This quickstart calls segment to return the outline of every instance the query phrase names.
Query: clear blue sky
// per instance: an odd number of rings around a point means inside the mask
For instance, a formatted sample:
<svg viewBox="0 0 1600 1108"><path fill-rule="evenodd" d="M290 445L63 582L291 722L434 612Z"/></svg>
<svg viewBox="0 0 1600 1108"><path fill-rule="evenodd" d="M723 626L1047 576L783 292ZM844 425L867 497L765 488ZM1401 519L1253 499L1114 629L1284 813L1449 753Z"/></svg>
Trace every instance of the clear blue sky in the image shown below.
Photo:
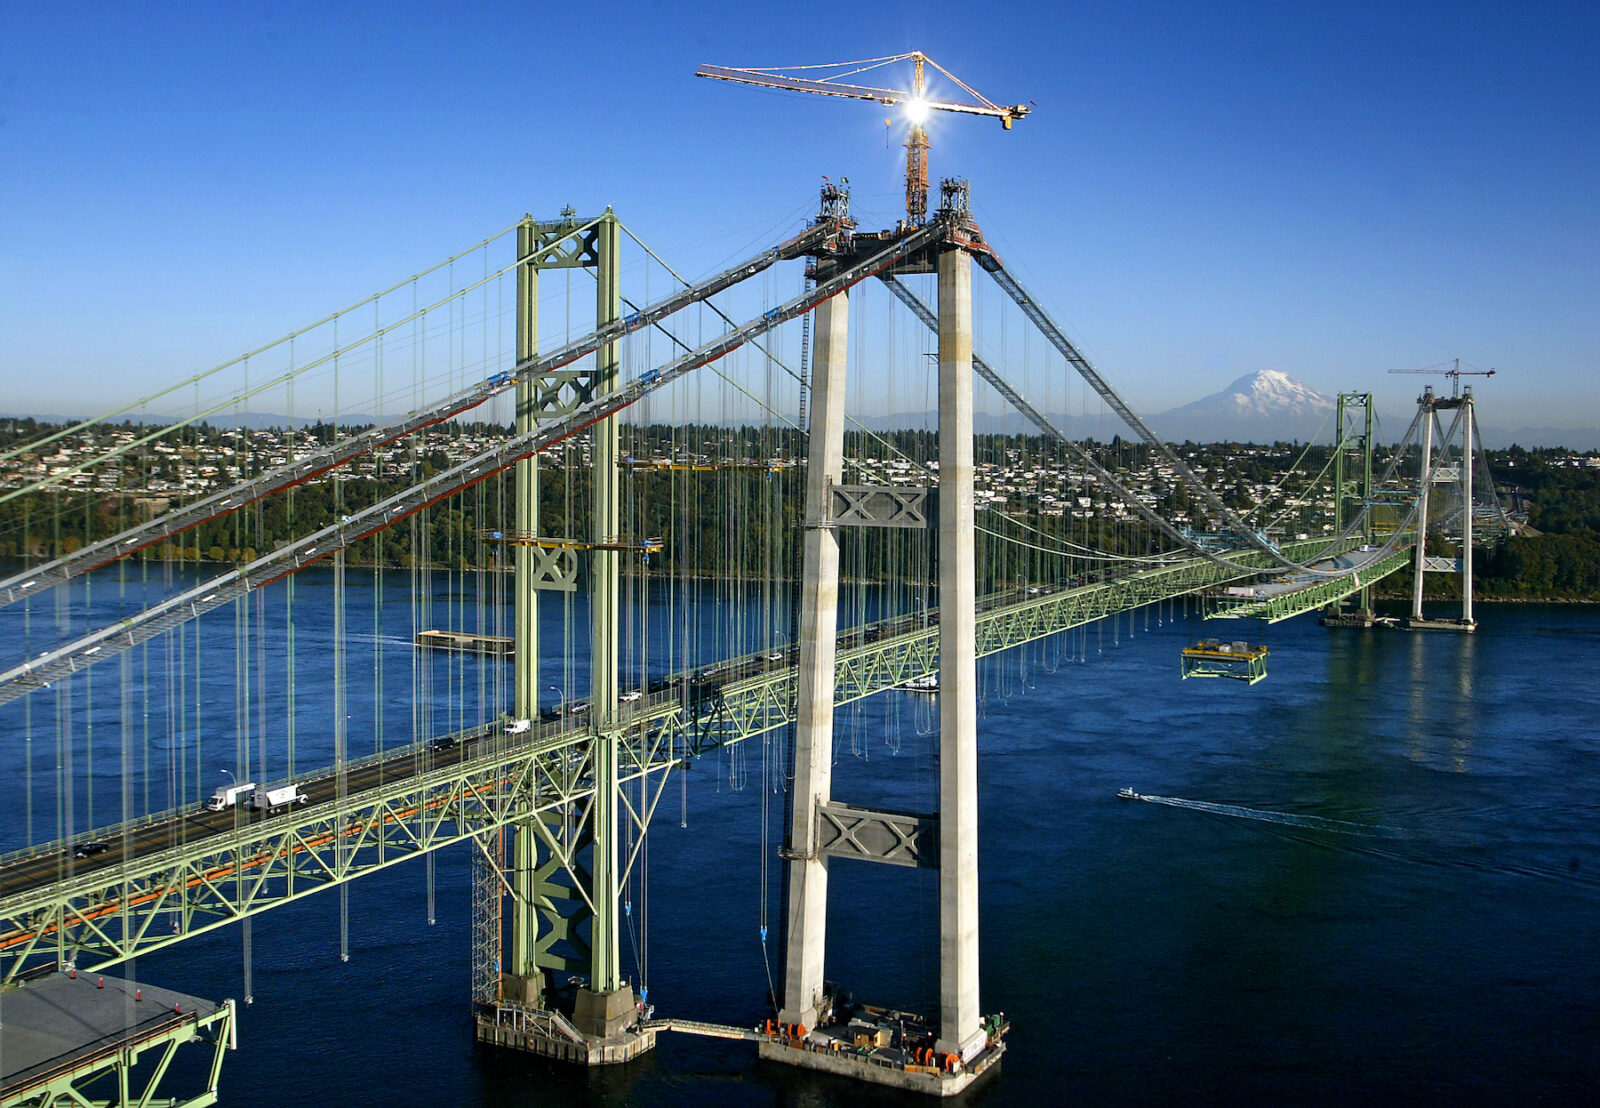
<svg viewBox="0 0 1600 1108"><path fill-rule="evenodd" d="M0 410L81 413L205 367L443 257L530 212L613 207L645 238L692 274L798 224L823 173L851 176L862 223L889 225L900 204L901 149L885 145L882 107L692 79L696 64L793 65L922 49L993 100L1038 104L1011 133L980 117L946 119L934 137L933 174L971 177L975 212L1002 253L1138 409L1157 410L1196 399L1255 369L1283 369L1323 392L1371 389L1398 408L1421 381L1383 373L1459 357L1503 373L1479 388L1485 424L1600 425L1600 3L915 3L891 0L864 5L661 4L0 4Z"/></svg>

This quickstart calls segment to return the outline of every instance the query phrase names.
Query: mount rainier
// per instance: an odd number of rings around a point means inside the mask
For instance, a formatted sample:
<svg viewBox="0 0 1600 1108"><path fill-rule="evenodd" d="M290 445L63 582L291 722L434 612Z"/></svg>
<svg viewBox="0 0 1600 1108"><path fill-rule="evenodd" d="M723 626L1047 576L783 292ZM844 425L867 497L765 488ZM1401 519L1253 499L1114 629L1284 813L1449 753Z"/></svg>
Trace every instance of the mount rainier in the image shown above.
<svg viewBox="0 0 1600 1108"><path fill-rule="evenodd" d="M1330 416L1336 403L1282 371L1264 370L1239 378L1218 393L1148 418L1151 427L1164 437L1178 441L1215 442L1222 441L1269 442L1296 439L1305 441L1319 434L1325 439L1331 432Z"/></svg>

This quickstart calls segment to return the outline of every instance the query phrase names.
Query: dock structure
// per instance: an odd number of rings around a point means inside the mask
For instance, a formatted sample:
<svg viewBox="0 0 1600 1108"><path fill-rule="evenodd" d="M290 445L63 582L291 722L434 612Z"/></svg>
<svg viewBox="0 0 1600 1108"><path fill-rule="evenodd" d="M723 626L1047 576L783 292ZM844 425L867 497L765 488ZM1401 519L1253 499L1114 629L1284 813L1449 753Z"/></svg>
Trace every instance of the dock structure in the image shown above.
<svg viewBox="0 0 1600 1108"><path fill-rule="evenodd" d="M237 1044L233 1001L214 1002L159 987L98 974L55 973L0 994L0 1106L169 1104L177 1108L198 1108L215 1103L225 1052ZM212 1050L202 1087L179 1091L175 1085L193 1081L194 1069L171 1073L177 1051L188 1044L202 1044L192 1054Z"/></svg>

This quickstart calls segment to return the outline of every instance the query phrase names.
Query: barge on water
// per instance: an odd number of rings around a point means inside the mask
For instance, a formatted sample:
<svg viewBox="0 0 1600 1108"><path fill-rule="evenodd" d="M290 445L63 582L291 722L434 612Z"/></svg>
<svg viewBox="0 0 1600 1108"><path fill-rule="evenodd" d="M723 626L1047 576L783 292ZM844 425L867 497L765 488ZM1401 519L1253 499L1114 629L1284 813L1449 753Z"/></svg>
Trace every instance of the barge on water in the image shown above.
<svg viewBox="0 0 1600 1108"><path fill-rule="evenodd" d="M1217 639L1204 639L1194 646L1183 648L1180 660L1182 678L1196 677L1225 678L1240 680L1252 685L1266 676L1267 647L1241 641L1223 642Z"/></svg>
<svg viewBox="0 0 1600 1108"><path fill-rule="evenodd" d="M500 657L510 657L513 653L513 639L509 637L477 634L433 629L418 632L415 641L417 646L430 649L461 653L485 654Z"/></svg>

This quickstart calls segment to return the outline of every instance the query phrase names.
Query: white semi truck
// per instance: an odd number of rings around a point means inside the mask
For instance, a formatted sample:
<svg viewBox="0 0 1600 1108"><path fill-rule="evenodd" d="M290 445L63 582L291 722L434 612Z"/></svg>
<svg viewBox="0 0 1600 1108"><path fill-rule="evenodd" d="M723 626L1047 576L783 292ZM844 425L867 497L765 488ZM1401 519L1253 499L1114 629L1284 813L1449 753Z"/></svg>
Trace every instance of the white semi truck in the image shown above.
<svg viewBox="0 0 1600 1108"><path fill-rule="evenodd" d="M272 813L296 803L306 804L309 800L297 784L292 783L268 789L256 789L252 799L252 807L258 811L262 810Z"/></svg>
<svg viewBox="0 0 1600 1108"><path fill-rule="evenodd" d="M212 811L220 811L234 806L243 798L257 788L256 783L248 782L219 787L215 792L205 803L205 809Z"/></svg>

